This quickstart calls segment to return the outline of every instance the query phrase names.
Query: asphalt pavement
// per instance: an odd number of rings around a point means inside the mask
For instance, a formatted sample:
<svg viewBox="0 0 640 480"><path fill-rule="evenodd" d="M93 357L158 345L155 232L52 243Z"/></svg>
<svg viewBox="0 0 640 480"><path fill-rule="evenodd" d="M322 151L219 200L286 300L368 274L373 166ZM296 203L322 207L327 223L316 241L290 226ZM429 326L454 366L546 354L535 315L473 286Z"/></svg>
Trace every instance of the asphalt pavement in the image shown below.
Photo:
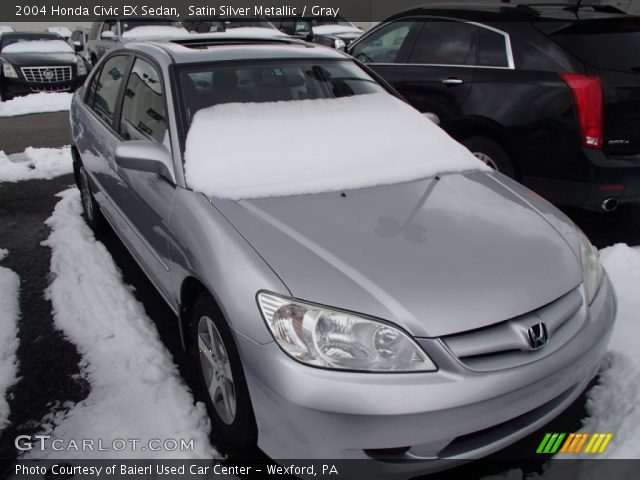
<svg viewBox="0 0 640 480"><path fill-rule="evenodd" d="M19 335L19 382L9 390L10 424L0 437L0 458L8 459L16 457L13 440L17 434L33 434L39 432L44 419L53 412L63 409L66 402L76 403L86 397L91 387L78 375L80 357L74 346L55 329L51 313L51 303L43 296L49 281L50 250L39 244L48 237L49 231L44 222L51 214L58 200L55 194L73 185L73 176L63 176L50 181L40 180L0 184L0 248L7 248L10 253L1 263L14 271L21 277ZM133 286L136 298L142 302L149 317L155 321L162 339L172 355L188 385L196 386L187 355L181 349L175 317L113 232L107 232L100 237L121 270L126 283ZM67 112L0 119L0 149L8 153L20 152L27 147L58 147L70 144ZM567 209L567 214L581 227L599 248L621 242L640 245L640 207L623 206L611 215ZM539 470L542 460L535 457L535 449L545 431L571 432L578 429L585 414L585 397L582 396L554 422L495 456L506 463L499 466L465 467L469 478L510 468L523 467L521 458L529 458L528 471ZM220 439L214 436L213 443L231 458L260 457L260 451L237 451L230 448Z"/></svg>

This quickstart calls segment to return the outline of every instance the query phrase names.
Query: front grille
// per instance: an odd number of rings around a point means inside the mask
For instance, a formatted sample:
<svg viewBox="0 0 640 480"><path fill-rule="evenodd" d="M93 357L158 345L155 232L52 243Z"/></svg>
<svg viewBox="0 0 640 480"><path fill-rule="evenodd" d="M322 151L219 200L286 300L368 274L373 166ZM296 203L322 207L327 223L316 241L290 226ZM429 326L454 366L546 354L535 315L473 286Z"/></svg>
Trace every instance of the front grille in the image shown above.
<svg viewBox="0 0 640 480"><path fill-rule="evenodd" d="M51 85L37 86L33 86L31 87L31 91L36 92L65 92L70 90L70 86L71 85L68 84L64 85Z"/></svg>
<svg viewBox="0 0 640 480"><path fill-rule="evenodd" d="M475 371L491 371L514 367L535 361L555 351L576 335L587 317L580 286L560 298L536 310L510 320L475 330L442 337L442 341L451 352L465 367ZM535 350L531 347L528 332L529 327L544 322L548 336L548 341L542 348Z"/></svg>
<svg viewBox="0 0 640 480"><path fill-rule="evenodd" d="M54 83L67 82L72 79L72 66L40 66L38 67L22 67L21 70L26 81L30 83Z"/></svg>

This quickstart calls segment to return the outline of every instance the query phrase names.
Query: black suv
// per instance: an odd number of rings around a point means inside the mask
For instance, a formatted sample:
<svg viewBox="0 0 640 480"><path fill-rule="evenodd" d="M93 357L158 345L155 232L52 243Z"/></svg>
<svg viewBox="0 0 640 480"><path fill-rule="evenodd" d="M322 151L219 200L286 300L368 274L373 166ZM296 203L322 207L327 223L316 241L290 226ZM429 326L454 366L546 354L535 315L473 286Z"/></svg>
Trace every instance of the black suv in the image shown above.
<svg viewBox="0 0 640 480"><path fill-rule="evenodd" d="M565 5L543 5L449 6L416 8L391 17L352 44L347 51L379 74L394 87L418 110L437 114L443 128L491 166L519 180L556 204L613 210L622 202L640 201L640 19L608 6L569 6Z"/></svg>

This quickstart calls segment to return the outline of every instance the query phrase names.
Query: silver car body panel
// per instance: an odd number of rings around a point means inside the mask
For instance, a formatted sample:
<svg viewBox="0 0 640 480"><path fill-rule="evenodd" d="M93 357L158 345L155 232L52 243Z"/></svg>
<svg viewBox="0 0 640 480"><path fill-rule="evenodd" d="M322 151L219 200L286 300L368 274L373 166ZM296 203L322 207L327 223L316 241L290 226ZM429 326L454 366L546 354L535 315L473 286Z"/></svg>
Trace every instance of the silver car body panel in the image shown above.
<svg viewBox="0 0 640 480"><path fill-rule="evenodd" d="M259 430L258 445L270 456L278 458L361 458L373 455L364 450L409 447L403 458L474 458L496 451L539 427L565 409L580 394L596 372L608 342L616 309L615 297L606 276L594 301L588 306L582 282L579 245L575 227L565 215L523 187L498 173L445 174L439 178L344 192L235 202L209 198L186 188L169 72L171 62L228 60L241 54L277 58L286 51L302 58L345 58L331 49L294 46L222 47L217 51L194 52L175 45L131 44L122 52L139 52L155 59L164 79L176 185L152 173L137 172L116 166L113 153L120 140L83 102L83 89L76 93L71 110L73 144L88 172L100 208L142 268L176 313L181 335L182 289L186 282L197 281L213 295L231 328L242 360ZM374 316L394 323L411 333L439 367L435 373L378 374L339 372L305 366L291 359L276 345L259 312L255 293L265 290ZM527 327L527 315L555 315L556 330L546 347L532 352L521 346L520 357L507 361L496 351L491 363L475 367L464 356L470 343L453 345L451 335L466 335L469 330L499 328L501 321ZM393 464L393 474L423 472L425 464ZM568 331L556 317L561 306L566 311Z"/></svg>

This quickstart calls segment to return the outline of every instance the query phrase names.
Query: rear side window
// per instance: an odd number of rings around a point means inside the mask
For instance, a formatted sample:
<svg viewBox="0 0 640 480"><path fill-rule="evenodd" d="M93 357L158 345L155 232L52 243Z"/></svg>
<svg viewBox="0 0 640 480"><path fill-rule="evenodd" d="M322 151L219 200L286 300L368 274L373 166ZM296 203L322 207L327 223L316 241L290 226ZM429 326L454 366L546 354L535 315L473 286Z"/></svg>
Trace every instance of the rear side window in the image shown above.
<svg viewBox="0 0 640 480"><path fill-rule="evenodd" d="M165 115L165 104L161 81L157 70L147 61L140 59L136 59L125 90L122 111L122 117L119 127L120 133L125 140L149 140L164 144L168 147L167 125Z"/></svg>
<svg viewBox="0 0 640 480"><path fill-rule="evenodd" d="M477 37L477 26L459 21L432 20L425 23L423 28L410 55L409 62L413 63L437 65L467 65L472 66L476 64Z"/></svg>
<svg viewBox="0 0 640 480"><path fill-rule="evenodd" d="M399 61L400 53L412 29L418 25L413 21L398 21L385 26L381 28L364 39L354 48L352 55L363 63L396 63Z"/></svg>
<svg viewBox="0 0 640 480"><path fill-rule="evenodd" d="M509 65L507 53L506 42L504 35L486 28L478 28L478 41L477 66L504 67L508 67Z"/></svg>
<svg viewBox="0 0 640 480"><path fill-rule="evenodd" d="M91 107L99 117L100 117L110 126L114 126L114 115L118 97L120 90L129 61L129 57L120 55L108 59L104 64L95 85L95 91L90 94Z"/></svg>
<svg viewBox="0 0 640 480"><path fill-rule="evenodd" d="M621 71L627 71L640 72L640 21L601 21L595 22L580 22L558 33L554 34L551 38L576 57L593 67Z"/></svg>

